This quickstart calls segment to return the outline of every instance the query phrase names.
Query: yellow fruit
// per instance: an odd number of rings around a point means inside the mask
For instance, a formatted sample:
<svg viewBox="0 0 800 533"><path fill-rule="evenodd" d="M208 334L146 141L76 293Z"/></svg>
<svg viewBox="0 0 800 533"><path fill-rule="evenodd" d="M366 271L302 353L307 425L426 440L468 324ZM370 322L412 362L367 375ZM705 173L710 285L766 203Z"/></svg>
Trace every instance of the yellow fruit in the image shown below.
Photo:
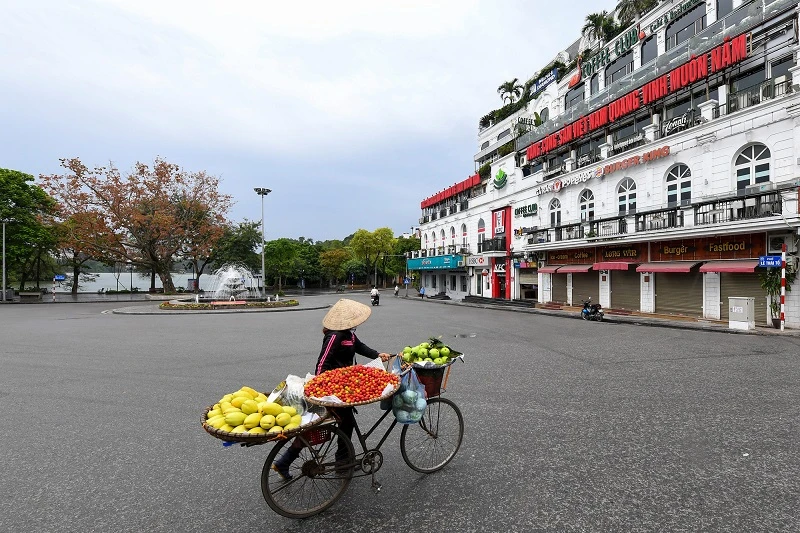
<svg viewBox="0 0 800 533"><path fill-rule="evenodd" d="M297 414L297 415L292 416L291 419L290 423L298 425L298 426L302 424L302 415Z"/></svg>
<svg viewBox="0 0 800 533"><path fill-rule="evenodd" d="M241 412L241 409L232 406L223 410L221 414L226 415L232 412Z"/></svg>
<svg viewBox="0 0 800 533"><path fill-rule="evenodd" d="M250 413L245 419L243 423L244 426L249 429L253 428L259 425L262 415L258 413Z"/></svg>
<svg viewBox="0 0 800 533"><path fill-rule="evenodd" d="M244 396L239 396L234 398L231 402L232 406L237 408L241 408L242 404L250 398L248 398Z"/></svg>
<svg viewBox="0 0 800 533"><path fill-rule="evenodd" d="M243 397L246 399L253 399L256 395L244 390L240 390L235 392L232 395L234 399L238 397Z"/></svg>
<svg viewBox="0 0 800 533"><path fill-rule="evenodd" d="M283 413L283 407L273 402L269 402L264 405L262 409L262 413L274 416L278 416L279 414Z"/></svg>
<svg viewBox="0 0 800 533"><path fill-rule="evenodd" d="M241 404L241 411L247 415L258 412L258 404L253 400L247 400Z"/></svg>
<svg viewBox="0 0 800 533"><path fill-rule="evenodd" d="M262 428L258 426L256 426L247 431L249 432L247 433L254 434L265 434L268 432Z"/></svg>
<svg viewBox="0 0 800 533"><path fill-rule="evenodd" d="M290 423L283 428L284 430L284 432L289 432L298 428L300 424Z"/></svg>
<svg viewBox="0 0 800 533"><path fill-rule="evenodd" d="M212 406L212 410L220 410L220 403L217 403Z"/></svg>
<svg viewBox="0 0 800 533"><path fill-rule="evenodd" d="M232 406L231 402L229 401L222 401L218 404L220 405L220 410L224 412L225 409Z"/></svg>
<svg viewBox="0 0 800 533"><path fill-rule="evenodd" d="M224 416L224 421L229 424L235 427L241 425L244 421L247 415L241 412L232 412Z"/></svg>
<svg viewBox="0 0 800 533"><path fill-rule="evenodd" d="M279 426L276 425L269 429L267 433L270 434L279 434L283 432L283 428Z"/></svg>
<svg viewBox="0 0 800 533"><path fill-rule="evenodd" d="M283 406L282 408L284 412L290 415L291 416L293 416L297 414L297 412L295 408L291 406Z"/></svg>
<svg viewBox="0 0 800 533"><path fill-rule="evenodd" d="M275 421L276 425L281 426L285 426L291 422L291 417L288 413L282 412L275 417Z"/></svg>
<svg viewBox="0 0 800 533"><path fill-rule="evenodd" d="M263 393L259 393L254 399L257 403L259 403L267 401L267 395L266 397Z"/></svg>
<svg viewBox="0 0 800 533"><path fill-rule="evenodd" d="M246 429L244 425L240 425L232 429L231 433L246 433L247 431L247 427Z"/></svg>
<svg viewBox="0 0 800 533"><path fill-rule="evenodd" d="M225 417L221 415L219 415L207 421L207 424L217 429L221 427L225 424Z"/></svg>
<svg viewBox="0 0 800 533"><path fill-rule="evenodd" d="M263 429L267 430L271 428L275 425L275 417L271 415L263 415L260 420L259 424Z"/></svg>
<svg viewBox="0 0 800 533"><path fill-rule="evenodd" d="M248 392L254 397L261 393L252 388L248 386L242 386L240 390Z"/></svg>
<svg viewBox="0 0 800 533"><path fill-rule="evenodd" d="M225 424L221 427L217 429L219 429L228 432L232 432L233 428L234 427L228 424Z"/></svg>
<svg viewBox="0 0 800 533"><path fill-rule="evenodd" d="M207 415L207 419L210 419L221 414L224 414L219 410L216 409L208 411Z"/></svg>

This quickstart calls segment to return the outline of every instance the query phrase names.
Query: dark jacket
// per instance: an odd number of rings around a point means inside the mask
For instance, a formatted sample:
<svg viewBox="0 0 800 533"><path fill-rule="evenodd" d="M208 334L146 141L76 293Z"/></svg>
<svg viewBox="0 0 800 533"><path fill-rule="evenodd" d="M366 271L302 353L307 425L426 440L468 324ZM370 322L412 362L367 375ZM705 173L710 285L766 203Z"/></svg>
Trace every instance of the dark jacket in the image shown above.
<svg viewBox="0 0 800 533"><path fill-rule="evenodd" d="M369 347L359 340L354 333L348 330L342 331L328 331L325 335L321 351L315 369L315 374L318 375L325 371L341 367L352 366L355 362L355 355L356 353L373 359L379 357L379 352Z"/></svg>

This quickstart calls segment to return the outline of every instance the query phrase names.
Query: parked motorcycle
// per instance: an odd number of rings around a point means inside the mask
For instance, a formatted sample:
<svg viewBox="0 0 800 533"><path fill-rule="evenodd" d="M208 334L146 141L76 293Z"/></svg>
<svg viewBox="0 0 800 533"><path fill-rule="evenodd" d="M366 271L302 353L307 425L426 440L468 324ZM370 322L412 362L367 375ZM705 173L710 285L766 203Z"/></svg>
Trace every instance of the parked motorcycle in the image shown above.
<svg viewBox="0 0 800 533"><path fill-rule="evenodd" d="M379 298L380 298L379 294L375 294L377 295L371 295L371 303L374 307L375 306L379 305Z"/></svg>
<svg viewBox="0 0 800 533"><path fill-rule="evenodd" d="M581 311L581 317L585 320L591 320L602 321L604 314L601 305L596 303L597 304L591 304L591 297L587 298L589 299L583 301L583 308Z"/></svg>

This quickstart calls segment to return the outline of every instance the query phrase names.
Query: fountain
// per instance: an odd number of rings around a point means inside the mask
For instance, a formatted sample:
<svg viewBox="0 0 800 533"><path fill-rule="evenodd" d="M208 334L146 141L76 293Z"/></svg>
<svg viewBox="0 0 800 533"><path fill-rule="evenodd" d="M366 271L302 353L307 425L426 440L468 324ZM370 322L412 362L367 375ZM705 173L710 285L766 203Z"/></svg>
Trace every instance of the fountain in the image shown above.
<svg viewBox="0 0 800 533"><path fill-rule="evenodd" d="M213 305L222 302L243 304L249 301L265 301L251 271L242 265L226 263L214 272L214 279L210 286L209 292L211 296L203 296L203 300L209 299ZM196 301L200 302L199 296Z"/></svg>

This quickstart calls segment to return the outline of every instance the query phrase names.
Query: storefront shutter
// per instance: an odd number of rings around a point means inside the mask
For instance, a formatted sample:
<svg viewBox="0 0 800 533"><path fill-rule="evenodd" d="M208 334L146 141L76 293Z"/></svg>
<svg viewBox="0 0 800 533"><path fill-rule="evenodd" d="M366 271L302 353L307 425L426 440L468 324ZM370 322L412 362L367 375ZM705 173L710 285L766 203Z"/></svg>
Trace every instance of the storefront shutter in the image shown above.
<svg viewBox="0 0 800 533"><path fill-rule="evenodd" d="M767 303L765 290L761 289L758 273L720 273L720 282L721 286L720 291L720 311L721 319L727 321L729 317L729 297L750 297L754 298L755 323L758 325L767 325Z"/></svg>
<svg viewBox="0 0 800 533"><path fill-rule="evenodd" d="M687 273L661 273L649 274L654 277L655 289L655 313L671 314L702 317L703 311L703 274L695 272Z"/></svg>
<svg viewBox="0 0 800 533"><path fill-rule="evenodd" d="M572 305L581 306L583 301L591 297L593 302L599 302L599 272L589 272L587 273L572 273L572 280L573 285L572 294Z"/></svg>
<svg viewBox="0 0 800 533"><path fill-rule="evenodd" d="M567 303L567 274L551 274L552 284L552 301L560 303Z"/></svg>
<svg viewBox="0 0 800 533"><path fill-rule="evenodd" d="M640 306L640 274L632 268L626 271L620 270L610 271L611 281L611 309L639 310Z"/></svg>
<svg viewBox="0 0 800 533"><path fill-rule="evenodd" d="M519 269L519 284L536 285L538 282L537 269Z"/></svg>

